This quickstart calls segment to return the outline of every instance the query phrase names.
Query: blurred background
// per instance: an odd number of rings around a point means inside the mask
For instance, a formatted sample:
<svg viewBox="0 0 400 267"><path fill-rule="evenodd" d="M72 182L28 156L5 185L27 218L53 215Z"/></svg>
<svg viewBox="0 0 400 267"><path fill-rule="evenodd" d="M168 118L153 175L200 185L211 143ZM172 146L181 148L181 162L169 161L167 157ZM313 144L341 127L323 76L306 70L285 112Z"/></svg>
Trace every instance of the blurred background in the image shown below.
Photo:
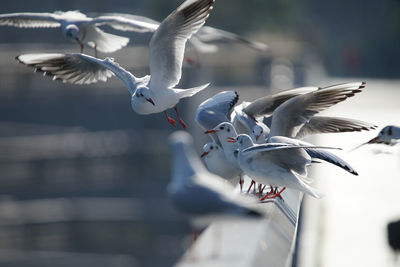
<svg viewBox="0 0 400 267"><path fill-rule="evenodd" d="M166 137L174 130L161 114L141 116L131 110L129 93L118 79L112 78L106 83L78 86L55 82L18 63L13 58L21 53L44 52L79 52L79 47L75 43L68 44L58 29L23 29L0 26L0 266L170 266L179 259L189 242L190 227L180 215L176 213L165 195L170 173L170 156ZM377 124L380 128L388 124L400 125L398 100L400 96L400 0L301 1L262 0L217 0L206 25L230 31L269 45L269 51L262 53L238 44L221 43L218 53L198 55L188 48L187 55L198 60L196 65L185 64L180 87L184 88L211 82L210 87L192 98L183 100L179 105L190 133L194 135L198 153L207 139L193 119L198 104L219 91L236 90L242 101L303 85L326 86L335 83L364 80L368 84L363 93L333 108L327 114L350 117ZM387 242L386 223L400 219L400 198L399 155L396 147L367 146L348 154L347 150L375 136L377 132L317 136L312 142L345 148L340 154L359 171L360 177L352 177L339 169L324 165L314 168L315 185L327 195L322 201L305 197L298 242L296 266L396 266L396 259ZM178 0L48 1L3 0L0 13L80 10L85 13L118 12L147 16L160 21L183 1ZM131 39L129 46L113 54L100 54L100 57L111 56L125 68L139 76L148 74L148 44L151 34L121 33ZM92 49L85 49L86 53L93 54Z"/></svg>

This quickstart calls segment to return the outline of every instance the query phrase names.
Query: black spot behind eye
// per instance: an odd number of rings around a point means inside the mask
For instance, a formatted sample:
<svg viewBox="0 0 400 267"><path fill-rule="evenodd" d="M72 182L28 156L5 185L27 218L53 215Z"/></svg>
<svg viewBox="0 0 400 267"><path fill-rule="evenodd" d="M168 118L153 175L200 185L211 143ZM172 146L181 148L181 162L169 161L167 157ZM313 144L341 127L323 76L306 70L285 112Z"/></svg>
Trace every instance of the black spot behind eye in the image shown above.
<svg viewBox="0 0 400 267"><path fill-rule="evenodd" d="M392 134L392 127L389 127L388 134L390 137Z"/></svg>
<svg viewBox="0 0 400 267"><path fill-rule="evenodd" d="M227 132L230 132L230 130L231 129L227 128Z"/></svg>

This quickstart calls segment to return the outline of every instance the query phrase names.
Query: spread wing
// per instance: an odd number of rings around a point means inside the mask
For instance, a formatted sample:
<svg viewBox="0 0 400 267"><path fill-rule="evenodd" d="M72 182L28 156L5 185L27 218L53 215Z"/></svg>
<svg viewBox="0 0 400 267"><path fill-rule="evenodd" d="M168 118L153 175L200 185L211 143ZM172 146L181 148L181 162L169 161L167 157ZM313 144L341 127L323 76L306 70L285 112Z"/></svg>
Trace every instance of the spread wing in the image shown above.
<svg viewBox="0 0 400 267"><path fill-rule="evenodd" d="M179 81L181 77L181 70L185 47L187 41L205 22L215 0L187 0L166 18L160 25L152 37L150 44L150 72L151 74L150 87L155 88L170 88L176 85Z"/></svg>
<svg viewBox="0 0 400 267"><path fill-rule="evenodd" d="M232 109L238 101L239 96L236 92L230 91L224 91L217 94L203 102L198 107L195 120L204 130L208 130L213 128L222 122L230 122L230 114L232 111Z"/></svg>
<svg viewBox="0 0 400 267"><path fill-rule="evenodd" d="M212 27L208 26L204 26L194 35L202 42L206 42L206 43L210 42L227 41L240 43L258 51L262 52L267 50L269 48L266 44L258 42L253 41L233 33Z"/></svg>
<svg viewBox="0 0 400 267"><path fill-rule="evenodd" d="M357 93L361 92L361 89L365 87L365 82L360 82L358 83L349 83L325 88L291 98L282 104L273 112L270 136L285 136L294 138L300 129L306 123L317 113L326 109L353 96Z"/></svg>
<svg viewBox="0 0 400 267"><path fill-rule="evenodd" d="M314 91L318 90L318 87L301 87L303 88L298 88L284 91L271 95L259 98L248 105L242 110L250 116L255 119L257 117L261 116L270 115L276 108L289 99L296 96Z"/></svg>
<svg viewBox="0 0 400 267"><path fill-rule="evenodd" d="M303 126L297 134L295 138L298 139L302 139L314 134L327 133L350 132L359 131L363 131L363 130L367 131L378 128L377 126L363 121L346 118L335 117L319 116L314 116Z"/></svg>
<svg viewBox="0 0 400 267"><path fill-rule="evenodd" d="M7 26L12 26L22 28L53 28L61 26L60 19L58 15L51 13L38 13L24 12L22 13L18 13L0 14L0 25Z"/></svg>
<svg viewBox="0 0 400 267"><path fill-rule="evenodd" d="M15 57L18 61L28 66L34 67L36 71L42 72L46 75L52 76L54 80L60 80L66 83L79 84L87 84L94 83L98 81L105 81L113 75L114 73L101 63L104 61L84 54L39 53L37 54L25 54Z"/></svg>
<svg viewBox="0 0 400 267"><path fill-rule="evenodd" d="M110 13L94 18L91 23L93 23L99 26L104 25L108 25L117 30L124 31L128 31L141 33L150 32L155 32L158 27L160 23L156 21L149 19L145 17L126 14Z"/></svg>

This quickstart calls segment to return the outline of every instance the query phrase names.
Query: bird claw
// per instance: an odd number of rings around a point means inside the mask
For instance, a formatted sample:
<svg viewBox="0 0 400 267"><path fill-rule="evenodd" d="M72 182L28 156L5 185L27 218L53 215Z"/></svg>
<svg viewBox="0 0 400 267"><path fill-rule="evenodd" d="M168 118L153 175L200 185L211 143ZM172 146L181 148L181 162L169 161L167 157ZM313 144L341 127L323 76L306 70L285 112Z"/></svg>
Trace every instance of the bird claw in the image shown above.
<svg viewBox="0 0 400 267"><path fill-rule="evenodd" d="M187 126L182 119L179 119L179 122L186 131L187 127Z"/></svg>
<svg viewBox="0 0 400 267"><path fill-rule="evenodd" d="M176 127L176 123L174 119L170 118L168 118L168 122L174 126L175 127Z"/></svg>

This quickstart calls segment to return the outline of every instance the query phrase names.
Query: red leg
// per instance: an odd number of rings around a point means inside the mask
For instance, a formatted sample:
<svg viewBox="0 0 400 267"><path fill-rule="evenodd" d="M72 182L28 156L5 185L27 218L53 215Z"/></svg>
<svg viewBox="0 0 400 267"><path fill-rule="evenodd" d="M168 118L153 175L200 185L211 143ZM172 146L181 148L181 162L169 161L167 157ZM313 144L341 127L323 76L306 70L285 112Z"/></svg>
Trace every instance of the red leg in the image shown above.
<svg viewBox="0 0 400 267"><path fill-rule="evenodd" d="M175 120L169 117L166 111L164 111L164 113L169 123L171 123L175 128L176 126Z"/></svg>
<svg viewBox="0 0 400 267"><path fill-rule="evenodd" d="M268 198L269 198L270 195L274 193L274 189L271 185L270 190L261 200L262 201L263 201Z"/></svg>
<svg viewBox="0 0 400 267"><path fill-rule="evenodd" d="M247 193L248 195L253 185L255 185L255 181L253 180L252 180L250 185L247 191Z"/></svg>
<svg viewBox="0 0 400 267"><path fill-rule="evenodd" d="M273 198L280 197L282 200L281 194L286 188L287 187L283 187L279 192L269 197L271 199L275 199Z"/></svg>
<svg viewBox="0 0 400 267"><path fill-rule="evenodd" d="M175 110L179 120L179 123L184 127L182 128L187 129L187 127L183 120L181 118L179 114L177 106L175 106L174 109Z"/></svg>

